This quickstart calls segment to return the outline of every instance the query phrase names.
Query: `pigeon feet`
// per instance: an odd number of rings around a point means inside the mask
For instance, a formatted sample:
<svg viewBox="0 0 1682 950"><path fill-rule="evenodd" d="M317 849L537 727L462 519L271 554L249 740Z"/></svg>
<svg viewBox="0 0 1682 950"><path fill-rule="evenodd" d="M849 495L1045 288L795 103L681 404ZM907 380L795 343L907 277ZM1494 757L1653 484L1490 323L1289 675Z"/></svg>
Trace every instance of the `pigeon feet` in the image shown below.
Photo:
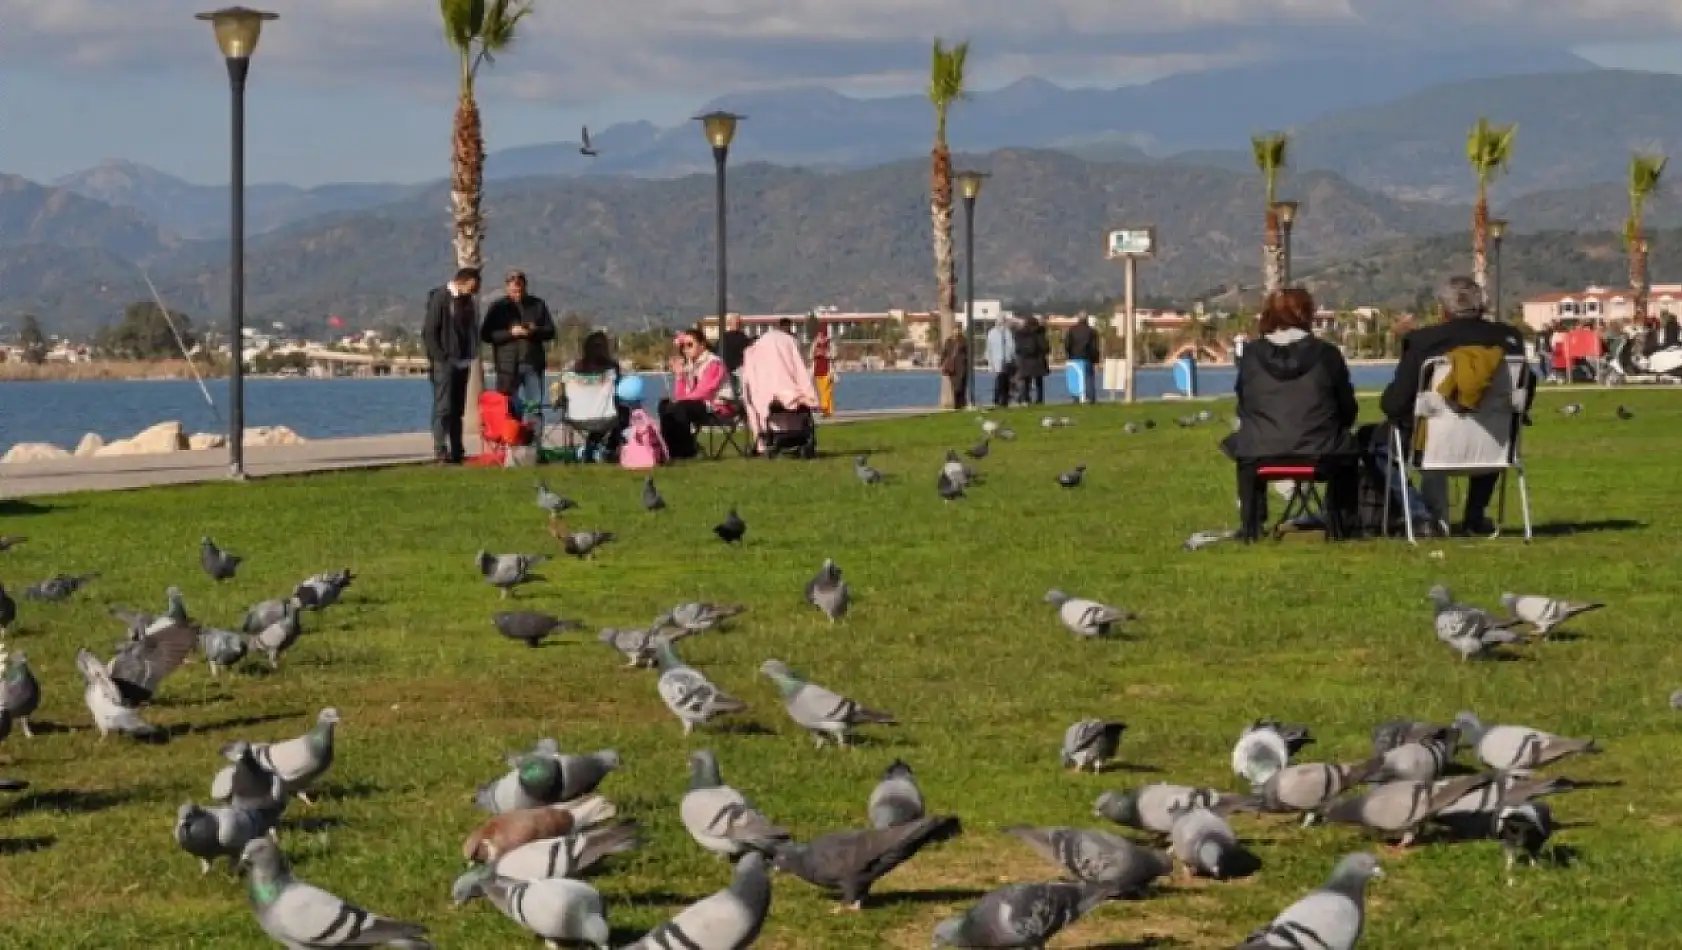
<svg viewBox="0 0 1682 950"><path fill-rule="evenodd" d="M296 793L296 797L307 806L314 806L315 802L303 791L300 790Z"/></svg>
<svg viewBox="0 0 1682 950"><path fill-rule="evenodd" d="M201 858L199 862L201 867L201 875L207 875L212 869L211 861Z"/></svg>
<svg viewBox="0 0 1682 950"><path fill-rule="evenodd" d="M23 733L26 738L33 738L34 736L28 718L22 718L20 723Z"/></svg>

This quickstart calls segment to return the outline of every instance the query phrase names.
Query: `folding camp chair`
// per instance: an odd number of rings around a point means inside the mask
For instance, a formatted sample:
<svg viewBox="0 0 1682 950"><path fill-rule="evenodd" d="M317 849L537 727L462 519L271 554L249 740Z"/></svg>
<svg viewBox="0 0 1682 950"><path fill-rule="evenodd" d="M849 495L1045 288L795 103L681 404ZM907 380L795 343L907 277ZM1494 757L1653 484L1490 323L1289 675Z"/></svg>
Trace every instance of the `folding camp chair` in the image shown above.
<svg viewBox="0 0 1682 950"><path fill-rule="evenodd" d="M739 381L733 373L731 377L732 394L721 400L727 408L727 412L710 411L699 427L702 440L702 447L708 458L720 460L728 449L734 449L737 455L746 458L750 453L748 439L742 428L746 420L747 409L741 395L742 389Z"/></svg>
<svg viewBox="0 0 1682 950"><path fill-rule="evenodd" d="M1392 426L1391 465L1387 472L1384 524L1389 525L1389 502L1393 484L1399 480L1403 512L1411 511L1409 480L1411 475L1457 477L1498 474L1496 526L1504 519L1507 473L1512 471L1517 476L1525 542L1532 540L1533 532L1527 481L1520 451L1520 435L1527 404L1530 367L1522 356L1507 356L1475 410L1459 412L1436 389L1451 369L1447 356L1428 359L1422 367L1411 434L1415 446L1404 445L1402 430ZM1403 518L1409 543L1417 543L1412 517ZM1433 512L1433 517L1443 517L1447 512Z"/></svg>
<svg viewBox="0 0 1682 950"><path fill-rule="evenodd" d="M1319 520L1324 527L1326 540L1339 540L1345 533L1340 515L1328 508L1320 486L1342 473L1346 466L1358 464L1358 459L1327 459L1317 461L1310 459L1270 459L1252 463L1254 467L1252 498L1240 499L1243 527L1240 535L1247 540L1258 540L1262 534L1261 509L1268 489L1272 484L1290 482L1284 510L1271 527L1269 533L1277 536L1283 526L1304 519Z"/></svg>
<svg viewBox="0 0 1682 950"><path fill-rule="evenodd" d="M621 424L617 399L618 374L612 371L585 374L568 371L563 374L556 414L560 420L565 446L587 450L612 445Z"/></svg>

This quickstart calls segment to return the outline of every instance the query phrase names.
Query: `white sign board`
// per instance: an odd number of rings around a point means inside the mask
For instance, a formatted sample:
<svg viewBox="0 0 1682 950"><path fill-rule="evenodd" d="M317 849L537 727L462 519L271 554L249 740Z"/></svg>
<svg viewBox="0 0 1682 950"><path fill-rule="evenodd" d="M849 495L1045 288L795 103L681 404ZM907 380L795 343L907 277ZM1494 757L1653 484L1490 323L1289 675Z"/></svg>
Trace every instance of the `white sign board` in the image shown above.
<svg viewBox="0 0 1682 950"><path fill-rule="evenodd" d="M1108 233L1107 254L1109 258L1141 257L1153 255L1156 249L1154 226L1113 230Z"/></svg>

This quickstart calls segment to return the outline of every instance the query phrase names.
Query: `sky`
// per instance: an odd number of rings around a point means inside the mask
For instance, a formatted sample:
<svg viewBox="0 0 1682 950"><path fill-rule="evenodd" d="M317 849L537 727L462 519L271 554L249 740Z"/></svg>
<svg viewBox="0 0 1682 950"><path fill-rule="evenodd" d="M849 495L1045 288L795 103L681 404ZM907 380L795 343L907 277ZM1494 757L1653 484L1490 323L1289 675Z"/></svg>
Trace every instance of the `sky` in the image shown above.
<svg viewBox="0 0 1682 950"><path fill-rule="evenodd" d="M709 99L732 91L820 84L859 96L917 92L925 80L929 38L971 39L973 85L984 90L1032 74L1070 85L1122 85L1176 72L1322 50L1440 51L1491 42L1573 49L1601 65L1682 73L1682 3L1673 0L880 0L537 0L518 47L487 68L478 91L490 149L576 138L578 128L641 119L676 125ZM46 182L113 157L140 162L195 183L227 182L228 89L210 29L184 0L0 0L0 170ZM446 172L457 66L438 25L438 6L430 0L269 0L281 18L267 25L251 65L248 100L248 181L311 185L332 181L421 181Z"/></svg>

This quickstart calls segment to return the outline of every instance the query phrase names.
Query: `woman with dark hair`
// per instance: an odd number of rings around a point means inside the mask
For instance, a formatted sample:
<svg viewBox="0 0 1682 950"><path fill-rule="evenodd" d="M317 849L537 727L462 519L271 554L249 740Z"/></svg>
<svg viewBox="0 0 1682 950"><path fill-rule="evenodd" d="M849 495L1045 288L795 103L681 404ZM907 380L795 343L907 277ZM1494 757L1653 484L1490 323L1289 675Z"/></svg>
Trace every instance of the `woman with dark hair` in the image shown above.
<svg viewBox="0 0 1682 950"><path fill-rule="evenodd" d="M1047 331L1036 317L1030 314L1023 318L1014 331L1014 337L1017 359L1017 376L1019 387L1019 404L1044 404L1044 378L1049 375L1049 364L1050 352Z"/></svg>
<svg viewBox="0 0 1682 950"><path fill-rule="evenodd" d="M698 454L697 431L712 415L727 416L735 410L731 404L730 377L724 362L712 352L702 331L692 329L679 332L674 341L677 352L668 364L673 377L672 397L660 404L659 411L662 436L673 459L693 458Z"/></svg>
<svg viewBox="0 0 1682 950"><path fill-rule="evenodd" d="M613 357L610 339L604 331L593 331L582 340L579 358L568 365L558 383L560 398L569 400L566 410L569 425L585 437L584 445L580 447L580 458L587 461L611 461L617 456L623 431L628 423L629 409L614 398L622 375L621 367Z"/></svg>
<svg viewBox="0 0 1682 950"><path fill-rule="evenodd" d="M1226 449L1238 464L1239 499L1246 512L1246 534L1253 536L1266 518L1266 485L1258 478L1257 469L1272 465L1313 466L1328 484L1328 519L1351 523L1356 495L1359 462L1358 445L1351 431L1359 412L1346 360L1336 347L1311 335L1316 305L1309 293L1297 287L1271 292L1265 300L1256 339L1247 344L1238 365L1236 393L1239 427L1226 443ZM1340 525L1328 524L1328 530L1336 532Z"/></svg>

